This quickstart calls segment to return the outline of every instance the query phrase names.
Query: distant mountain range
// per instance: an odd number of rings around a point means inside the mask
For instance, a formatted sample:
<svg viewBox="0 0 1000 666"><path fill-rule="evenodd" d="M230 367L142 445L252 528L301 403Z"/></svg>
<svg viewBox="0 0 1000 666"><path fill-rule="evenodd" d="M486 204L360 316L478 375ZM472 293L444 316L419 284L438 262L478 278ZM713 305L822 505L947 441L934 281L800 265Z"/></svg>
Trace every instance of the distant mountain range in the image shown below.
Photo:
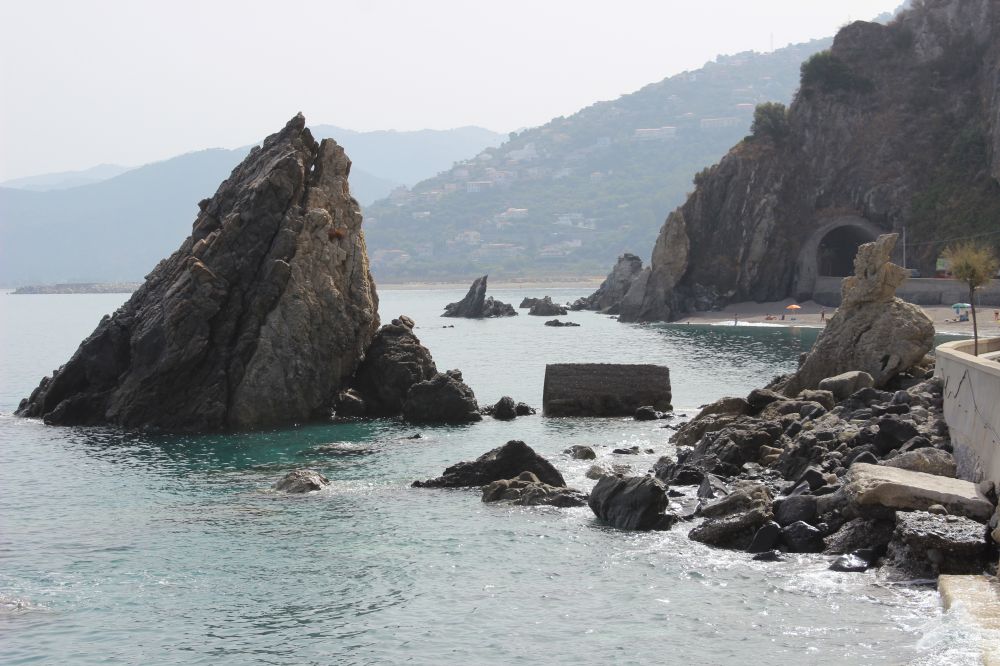
<svg viewBox="0 0 1000 666"><path fill-rule="evenodd" d="M208 149L135 168L105 165L82 171L48 174L18 179L0 184L0 285L12 286L26 283L130 281L140 279L188 235L200 200L211 195L248 152L249 147L235 150ZM363 206L383 197L401 185L416 183L487 147L498 145L505 136L477 127L444 130L357 132L320 124L312 129L317 138L333 137L346 148L352 160L351 191Z"/></svg>
<svg viewBox="0 0 1000 666"><path fill-rule="evenodd" d="M519 133L496 148L491 148L407 190L400 190L366 208L366 235L375 278L392 281L462 278L489 273L497 278L602 275L621 252L648 252L667 213L684 201L698 172L715 162L748 133L756 105L769 100L788 104L799 84L800 65L808 57L831 46L830 38L791 46L765 54L749 52L719 57L698 70L681 73L611 101L597 103L571 115Z"/></svg>

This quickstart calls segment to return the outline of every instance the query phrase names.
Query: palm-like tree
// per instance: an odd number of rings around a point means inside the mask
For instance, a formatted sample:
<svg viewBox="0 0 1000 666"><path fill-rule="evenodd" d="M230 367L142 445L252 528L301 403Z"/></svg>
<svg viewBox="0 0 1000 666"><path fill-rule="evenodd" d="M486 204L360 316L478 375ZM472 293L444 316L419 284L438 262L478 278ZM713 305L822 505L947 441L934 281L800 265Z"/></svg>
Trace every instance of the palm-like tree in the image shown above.
<svg viewBox="0 0 1000 666"><path fill-rule="evenodd" d="M995 254L990 247L969 242L965 242L960 244L948 247L942 255L950 262L950 271L955 278L964 282L969 285L969 303L971 308L974 336L974 354L978 356L978 328L975 299L975 290L988 283L997 272L999 264Z"/></svg>

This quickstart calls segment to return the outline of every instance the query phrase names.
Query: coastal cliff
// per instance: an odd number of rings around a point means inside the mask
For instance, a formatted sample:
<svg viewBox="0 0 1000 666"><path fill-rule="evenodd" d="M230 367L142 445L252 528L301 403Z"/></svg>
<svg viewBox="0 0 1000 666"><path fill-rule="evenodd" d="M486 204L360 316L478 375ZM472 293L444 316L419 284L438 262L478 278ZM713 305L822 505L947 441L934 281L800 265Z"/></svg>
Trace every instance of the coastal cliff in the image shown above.
<svg viewBox="0 0 1000 666"><path fill-rule="evenodd" d="M351 162L334 140L315 141L300 114L254 149L210 199L203 200L191 234L175 253L158 264L135 294L115 314L105 317L67 363L39 385L17 410L19 416L40 417L52 425L102 424L176 431L199 431L255 428L299 421L328 413L337 391L349 381L379 325L375 287L369 271L360 211L347 186Z"/></svg>
<svg viewBox="0 0 1000 666"><path fill-rule="evenodd" d="M696 189L682 206L668 216L655 245L650 266L638 275L621 304L622 321L673 320L691 311L705 310L744 300L766 301L811 297L818 275L846 276L856 247L884 232L907 230L908 264L930 275L946 239L994 231L1000 208L1000 9L990 0L924 0L888 25L856 21L839 31L830 50L816 55L803 64L801 87L789 109L774 104L758 107L752 135L736 145L720 163L695 176Z"/></svg>

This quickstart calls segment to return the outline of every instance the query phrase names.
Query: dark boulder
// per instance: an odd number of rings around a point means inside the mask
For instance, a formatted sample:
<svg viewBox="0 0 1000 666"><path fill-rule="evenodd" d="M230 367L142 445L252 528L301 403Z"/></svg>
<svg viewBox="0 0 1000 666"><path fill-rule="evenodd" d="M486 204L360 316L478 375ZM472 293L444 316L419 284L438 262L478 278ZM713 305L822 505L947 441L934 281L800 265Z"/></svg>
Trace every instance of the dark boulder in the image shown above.
<svg viewBox="0 0 1000 666"><path fill-rule="evenodd" d="M758 529L747 549L748 553L761 553L771 551L780 543L781 527L778 523L771 521L766 523Z"/></svg>
<svg viewBox="0 0 1000 666"><path fill-rule="evenodd" d="M515 412L516 416L523 416L532 415L536 414L536 410L527 404L523 402L518 402L515 406Z"/></svg>
<svg viewBox="0 0 1000 666"><path fill-rule="evenodd" d="M525 297L522 301L518 307L521 309L530 308L541 299L537 298Z"/></svg>
<svg viewBox="0 0 1000 666"><path fill-rule="evenodd" d="M589 460L596 459L596 454L592 447L584 445L573 445L563 452L569 454L572 459Z"/></svg>
<svg viewBox="0 0 1000 666"><path fill-rule="evenodd" d="M551 327L579 327L581 324L569 321L564 322L558 319L554 319L545 322L544 325Z"/></svg>
<svg viewBox="0 0 1000 666"><path fill-rule="evenodd" d="M543 483L551 486L565 487L566 483L557 469L522 441L512 440L502 446L489 451L472 462L461 462L446 468L441 477L424 481L415 481L412 485L416 487L458 487L481 486L495 481L515 478L523 472L531 472Z"/></svg>
<svg viewBox="0 0 1000 666"><path fill-rule="evenodd" d="M669 504L665 486L657 480L649 477L632 477L604 476L597 483L591 492L588 504L596 516L617 529L638 530L668 529L676 521L676 517L663 514Z"/></svg>
<svg viewBox="0 0 1000 666"><path fill-rule="evenodd" d="M566 308L553 302L550 296L546 296L541 299L536 300L531 306L528 314L535 316L559 316L569 314Z"/></svg>
<svg viewBox="0 0 1000 666"><path fill-rule="evenodd" d="M473 390L464 383L461 372L457 370L449 370L445 373L439 373L430 379L416 383L410 388L403 406L403 415L406 420L415 423L463 423L482 420Z"/></svg>
<svg viewBox="0 0 1000 666"><path fill-rule="evenodd" d="M651 406L642 406L636 410L633 416L636 421L646 421L655 420L660 419L661 413Z"/></svg>
<svg viewBox="0 0 1000 666"><path fill-rule="evenodd" d="M799 521L814 525L817 515L817 498L811 495L798 495L777 499L774 504L775 520L783 527L787 526Z"/></svg>
<svg viewBox="0 0 1000 666"><path fill-rule="evenodd" d="M410 389L414 384L431 379L437 374L437 369L428 349L422 345L413 331L413 320L404 315L380 328L367 351L365 357L355 376L354 387L365 400L368 416L390 416L402 413L405 400Z"/></svg>
<svg viewBox="0 0 1000 666"><path fill-rule="evenodd" d="M816 553L824 551L823 533L817 528L802 521L798 521L781 528L781 538L789 551L803 553Z"/></svg>
<svg viewBox="0 0 1000 666"><path fill-rule="evenodd" d="M488 276L484 275L473 282L467 294L461 301L446 305L442 317L472 318L476 319L515 316L517 312L512 305L495 300L491 297L486 297L487 281Z"/></svg>
<svg viewBox="0 0 1000 666"><path fill-rule="evenodd" d="M874 441L876 449L880 455L884 455L893 449L897 449L912 438L918 436L919 432L914 424L907 421L903 421L893 416L885 416L876 421L879 429Z"/></svg>
<svg viewBox="0 0 1000 666"><path fill-rule="evenodd" d="M509 396L503 396L491 408L490 413L493 418L500 420L511 420L517 417L516 405L515 401Z"/></svg>
<svg viewBox="0 0 1000 666"><path fill-rule="evenodd" d="M863 572L874 565L879 557L873 549L864 549L845 554L840 556L830 565L829 569L838 572L853 572L858 573Z"/></svg>

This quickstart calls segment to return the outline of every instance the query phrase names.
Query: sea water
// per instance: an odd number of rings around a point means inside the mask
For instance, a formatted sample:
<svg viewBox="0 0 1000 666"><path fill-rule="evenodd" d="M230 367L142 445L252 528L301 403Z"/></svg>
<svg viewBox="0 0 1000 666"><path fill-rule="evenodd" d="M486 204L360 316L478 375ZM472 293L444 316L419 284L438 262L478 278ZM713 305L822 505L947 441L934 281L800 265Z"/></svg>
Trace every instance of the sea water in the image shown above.
<svg viewBox="0 0 1000 666"><path fill-rule="evenodd" d="M671 454L669 421L527 417L459 426L411 426L396 420L302 425L264 432L200 436L151 436L103 428L51 427L9 415L45 374L65 361L104 314L112 312L126 297L112 295L0 296L0 662L7 664L475 664L538 663L831 664L976 663L975 641L960 624L940 612L933 587L885 585L876 574L833 573L822 555L794 555L782 563L756 563L743 553L712 549L687 539L688 523L657 533L629 533L602 526L586 507L569 509L482 504L477 490L412 489L409 484L517 438L552 460L572 486L588 491L595 483L584 476L590 461L574 461L561 452L575 443L594 446L600 463L628 464L641 475L662 455ZM670 366L675 407L686 414L723 395L742 395L791 368L816 337L811 329L677 325L627 325L595 313L569 313L578 328L544 327L545 318L526 316L484 321L442 319L443 304L463 297L464 290L380 290L380 316L410 315L440 369L459 368L483 405L507 395L540 408L545 364L553 362L655 363ZM287 471L303 467L317 468L333 482L331 488L301 497L272 493L269 487ZM550 294L557 301L573 300L586 290L492 290L494 296L517 305L523 297ZM638 446L655 454L612 455L612 448Z"/></svg>

